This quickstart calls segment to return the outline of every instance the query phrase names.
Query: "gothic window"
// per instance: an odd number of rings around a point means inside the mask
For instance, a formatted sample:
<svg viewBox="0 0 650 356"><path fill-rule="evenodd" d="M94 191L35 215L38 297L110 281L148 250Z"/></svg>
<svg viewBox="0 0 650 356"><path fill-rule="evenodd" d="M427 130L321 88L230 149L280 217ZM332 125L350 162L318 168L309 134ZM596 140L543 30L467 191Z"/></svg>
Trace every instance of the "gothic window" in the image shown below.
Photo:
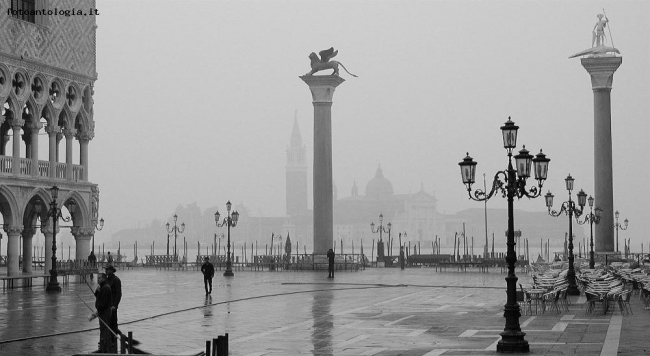
<svg viewBox="0 0 650 356"><path fill-rule="evenodd" d="M34 10L35 10L35 0L11 0L11 8L12 12L11 13L13 17L32 23L36 23L35 14Z"/></svg>

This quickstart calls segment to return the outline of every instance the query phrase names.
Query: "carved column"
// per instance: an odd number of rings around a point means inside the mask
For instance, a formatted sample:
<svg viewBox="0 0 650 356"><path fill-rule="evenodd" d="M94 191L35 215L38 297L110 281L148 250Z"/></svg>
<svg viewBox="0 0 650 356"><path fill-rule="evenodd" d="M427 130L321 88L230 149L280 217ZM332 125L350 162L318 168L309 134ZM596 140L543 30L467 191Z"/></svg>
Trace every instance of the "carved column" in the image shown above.
<svg viewBox="0 0 650 356"><path fill-rule="evenodd" d="M332 98L336 87L345 81L341 77L332 75L324 76L312 76L307 75L299 77L309 86L312 95L314 110L314 156L313 179L313 200L314 254L323 255L332 247L333 241L333 194L332 171L332 150L331 117Z"/></svg>
<svg viewBox="0 0 650 356"><path fill-rule="evenodd" d="M32 253L32 245L33 237L36 232L34 228L29 227L23 229L22 233L23 243L22 249L23 253L22 261L23 265L22 271L25 273L32 273L32 262L33 258Z"/></svg>
<svg viewBox="0 0 650 356"><path fill-rule="evenodd" d="M60 131L60 127L51 125L46 126L46 132L48 133L49 141L49 178L56 178L56 170L58 154L58 141L57 137Z"/></svg>
<svg viewBox="0 0 650 356"><path fill-rule="evenodd" d="M75 228L71 231L73 236L75 237L76 244L75 259L78 261L87 260L90 253L90 243L91 239L94 234L94 227L81 227L79 228Z"/></svg>
<svg viewBox="0 0 650 356"><path fill-rule="evenodd" d="M82 176L80 178L84 181L88 181L88 146L89 142L93 137L92 133L87 131L79 134L77 138L80 144L80 164L83 168Z"/></svg>
<svg viewBox="0 0 650 356"><path fill-rule="evenodd" d="M39 169L38 165L39 161L38 148L38 135L40 130L43 126L43 124L39 122L32 122L30 126L31 130L31 152L32 166L31 175L35 176L39 176Z"/></svg>
<svg viewBox="0 0 650 356"><path fill-rule="evenodd" d="M11 120L10 124L12 128L13 132L13 174L17 175L20 174L20 132L21 128L24 123L24 120L15 118Z"/></svg>
<svg viewBox="0 0 650 356"><path fill-rule="evenodd" d="M5 230L8 236L7 249L7 276L18 276L20 273L19 264L20 252L20 248L19 243L20 235L23 229L23 225L18 225L14 226L10 226Z"/></svg>
<svg viewBox="0 0 650 356"><path fill-rule="evenodd" d="M601 221L594 225L595 252L615 252L614 244L613 175L611 123L611 109L610 94L612 87L613 75L622 62L622 57L592 57L581 59L581 63L591 76L592 86L594 97L594 168L595 208L603 209Z"/></svg>
<svg viewBox="0 0 650 356"><path fill-rule="evenodd" d="M64 129L63 133L66 139L66 180L73 180L73 140L76 133L76 129Z"/></svg>

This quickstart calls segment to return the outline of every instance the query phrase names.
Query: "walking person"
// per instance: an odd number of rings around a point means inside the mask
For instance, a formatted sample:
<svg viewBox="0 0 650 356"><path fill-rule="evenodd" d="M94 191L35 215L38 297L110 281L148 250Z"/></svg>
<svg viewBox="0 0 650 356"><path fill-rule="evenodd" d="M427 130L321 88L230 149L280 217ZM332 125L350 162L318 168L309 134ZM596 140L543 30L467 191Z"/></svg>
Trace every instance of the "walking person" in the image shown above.
<svg viewBox="0 0 650 356"><path fill-rule="evenodd" d="M334 262L335 254L333 250L334 249L329 249L328 253L327 251L328 265L328 278L334 278Z"/></svg>
<svg viewBox="0 0 650 356"><path fill-rule="evenodd" d="M112 299L111 308L112 311L109 325L115 334L123 335L118 328L118 309L122 296L122 289L121 282L120 278L115 275L116 270L113 265L108 265L105 269L107 277L107 283L110 288L111 292ZM117 343L114 343L115 348L114 352L117 352Z"/></svg>
<svg viewBox="0 0 650 356"><path fill-rule="evenodd" d="M201 272L203 273L204 279L204 284L206 295L206 296L211 295L212 287L212 280L214 276L214 271L215 273L214 267L210 262L210 261L209 257L205 257L204 262L201 267Z"/></svg>
<svg viewBox="0 0 650 356"><path fill-rule="evenodd" d="M89 317L89 322L95 318L99 318L100 339L99 346L99 353L109 353L113 352L112 342L114 339L109 327L112 311L112 298L111 289L107 282L107 275L101 272L98 276L99 285L94 293L96 298L95 304L96 312Z"/></svg>

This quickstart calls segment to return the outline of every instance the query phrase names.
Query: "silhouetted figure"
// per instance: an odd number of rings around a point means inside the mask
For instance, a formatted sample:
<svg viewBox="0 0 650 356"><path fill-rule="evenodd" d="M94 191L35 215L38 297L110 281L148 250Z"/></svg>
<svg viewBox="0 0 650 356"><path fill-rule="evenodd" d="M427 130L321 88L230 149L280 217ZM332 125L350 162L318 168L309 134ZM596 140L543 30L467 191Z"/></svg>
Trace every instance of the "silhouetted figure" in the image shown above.
<svg viewBox="0 0 650 356"><path fill-rule="evenodd" d="M334 249L329 249L328 253L327 251L328 265L328 278L334 278L334 264L335 254L333 250Z"/></svg>
<svg viewBox="0 0 650 356"><path fill-rule="evenodd" d="M114 274L116 271L112 265L109 265L105 268L107 277L107 283L111 289L112 301L112 305L111 307L112 311L109 325L115 334L123 335L118 328L118 307L121 300L122 295L121 280ZM117 344L115 341L113 344L115 348L112 352L117 352Z"/></svg>
<svg viewBox="0 0 650 356"><path fill-rule="evenodd" d="M95 318L99 318L100 339L99 346L99 353L109 353L113 352L112 342L114 338L109 328L109 324L111 319L112 310L111 312L112 300L111 289L107 281L107 275L101 272L98 276L99 285L94 293L96 298L95 306L97 311L89 317L89 321Z"/></svg>
<svg viewBox="0 0 650 356"><path fill-rule="evenodd" d="M204 279L204 284L206 295L206 296L211 294L212 288L212 280L215 272L214 267L210 262L209 257L205 257L204 262L201 267L201 272L203 273Z"/></svg>

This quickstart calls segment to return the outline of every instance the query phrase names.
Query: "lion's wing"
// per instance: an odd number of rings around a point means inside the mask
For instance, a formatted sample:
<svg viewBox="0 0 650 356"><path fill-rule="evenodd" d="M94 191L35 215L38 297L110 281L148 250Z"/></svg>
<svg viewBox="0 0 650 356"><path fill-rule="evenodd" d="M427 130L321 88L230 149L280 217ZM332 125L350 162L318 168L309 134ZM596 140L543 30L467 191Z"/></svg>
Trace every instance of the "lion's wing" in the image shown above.
<svg viewBox="0 0 650 356"><path fill-rule="evenodd" d="M320 51L319 54L321 58L321 62L325 63L326 62L327 62L332 58L336 56L338 52L338 50L334 51L333 47L330 48L325 50Z"/></svg>

